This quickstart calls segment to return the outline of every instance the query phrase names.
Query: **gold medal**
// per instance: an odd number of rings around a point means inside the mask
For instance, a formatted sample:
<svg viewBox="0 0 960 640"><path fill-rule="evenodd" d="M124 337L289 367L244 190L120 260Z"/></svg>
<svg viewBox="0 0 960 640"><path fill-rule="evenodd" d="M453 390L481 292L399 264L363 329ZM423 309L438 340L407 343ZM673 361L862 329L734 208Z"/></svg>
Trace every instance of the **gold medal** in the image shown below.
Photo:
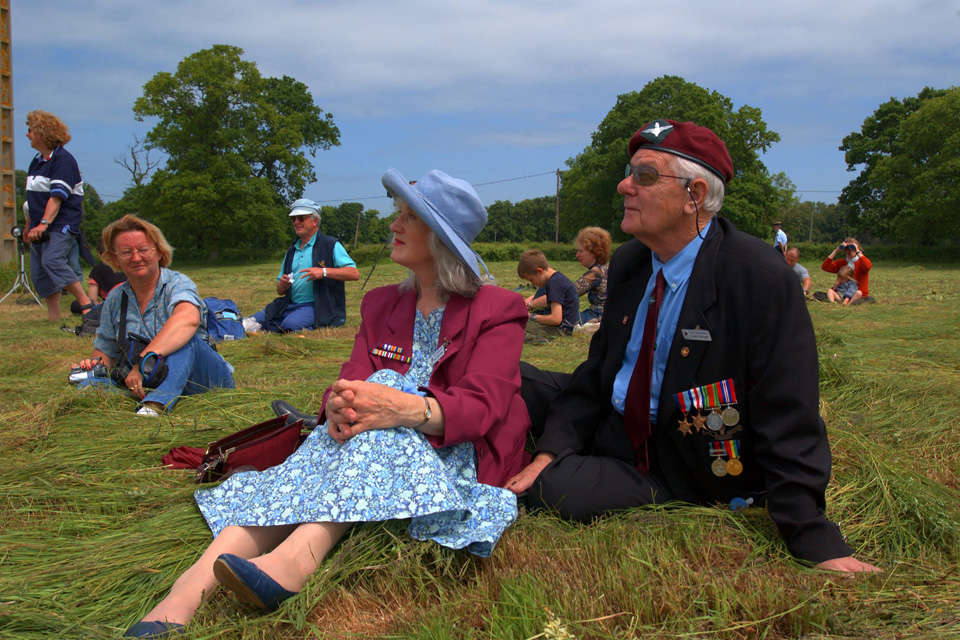
<svg viewBox="0 0 960 640"><path fill-rule="evenodd" d="M732 476L737 476L741 474L743 470L743 466L739 459L734 458L727 461L725 465L725 471Z"/></svg>
<svg viewBox="0 0 960 640"><path fill-rule="evenodd" d="M724 425L731 427L738 424L740 417L739 412L731 406L726 406L722 412L722 420Z"/></svg>
<svg viewBox="0 0 960 640"><path fill-rule="evenodd" d="M721 458L717 458L711 465L711 469L714 475L721 477L726 476L728 472L726 462Z"/></svg>

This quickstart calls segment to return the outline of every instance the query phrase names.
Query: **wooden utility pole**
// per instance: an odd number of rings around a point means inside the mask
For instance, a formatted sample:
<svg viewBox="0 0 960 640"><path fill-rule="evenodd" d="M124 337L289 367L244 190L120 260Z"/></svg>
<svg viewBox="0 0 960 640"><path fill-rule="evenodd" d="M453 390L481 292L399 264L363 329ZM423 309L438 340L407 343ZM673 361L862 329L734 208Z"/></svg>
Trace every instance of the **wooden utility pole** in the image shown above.
<svg viewBox="0 0 960 640"><path fill-rule="evenodd" d="M556 183L555 215L555 243L559 245L559 199L560 177L561 173L559 167L556 171L557 182Z"/></svg>
<svg viewBox="0 0 960 640"><path fill-rule="evenodd" d="M358 241L359 229L361 218L363 211L363 207L361 206L357 217L357 221L355 233L355 237L353 247L356 250Z"/></svg>
<svg viewBox="0 0 960 640"><path fill-rule="evenodd" d="M0 262L11 262L17 258L16 241L11 232L17 221L16 210L13 108L12 71L12 54L10 0L0 0L0 186L2 190L0 194Z"/></svg>

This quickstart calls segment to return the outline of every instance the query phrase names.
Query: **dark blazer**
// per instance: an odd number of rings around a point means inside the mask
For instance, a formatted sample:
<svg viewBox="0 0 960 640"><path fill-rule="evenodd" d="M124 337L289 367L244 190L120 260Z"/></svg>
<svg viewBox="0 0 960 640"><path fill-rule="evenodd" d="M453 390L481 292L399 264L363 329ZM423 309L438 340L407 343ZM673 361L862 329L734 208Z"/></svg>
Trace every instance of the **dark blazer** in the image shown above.
<svg viewBox="0 0 960 640"><path fill-rule="evenodd" d="M445 419L445 436L441 437L427 436L433 446L442 447L471 441L476 449L478 458L478 481L501 487L530 461L524 447L530 424L529 417L520 394L519 362L528 314L521 295L495 286L483 286L472 300L455 294L446 303L439 339L450 341L443 356L436 366L426 391L441 405ZM372 354L371 349L382 343L400 347L405 354L411 354L417 295L411 289L402 294L396 285L374 289L365 295L361 304L361 324L350 359L341 369L340 379L364 380L377 370L388 368L406 374L409 364ZM324 403L329 389L324 394Z"/></svg>
<svg viewBox="0 0 960 640"><path fill-rule="evenodd" d="M651 474L662 479L677 500L698 504L727 503L732 499L763 492L772 518L793 555L816 562L852 554L835 525L825 518L825 492L832 462L824 424L819 415L818 360L813 327L795 276L781 256L762 241L737 231L729 221L718 217L715 232L705 240L696 259L665 370L650 447ZM588 359L576 370L569 386L550 410L538 450L559 453L565 451L617 457L632 462L632 451L625 432L603 424L611 409L612 390L652 267L650 250L635 239L622 246L614 255L609 272L608 297L601 325L591 343ZM741 444L742 475L713 476L709 446L715 439L705 430L684 436L677 428L682 415L672 395L729 378L734 379L742 430L734 435ZM710 341L687 340L681 330L698 328L710 332Z"/></svg>

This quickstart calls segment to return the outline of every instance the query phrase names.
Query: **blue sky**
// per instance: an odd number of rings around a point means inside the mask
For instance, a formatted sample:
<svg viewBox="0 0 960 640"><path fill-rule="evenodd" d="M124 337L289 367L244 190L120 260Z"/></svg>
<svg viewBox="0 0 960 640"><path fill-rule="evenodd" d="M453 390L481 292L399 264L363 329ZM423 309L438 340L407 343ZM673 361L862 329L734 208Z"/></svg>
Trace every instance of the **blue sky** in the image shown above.
<svg viewBox="0 0 960 640"><path fill-rule="evenodd" d="M28 111L41 107L66 121L74 138L68 147L78 160L85 179L108 201L122 195L130 175L114 162L137 135L142 137L154 122L136 123L131 108L146 82L158 71L172 71L185 56L214 44L237 45L265 76L289 75L307 84L317 104L332 115L341 132L341 145L314 158L317 181L303 195L332 204L364 198L367 208L389 209L379 180L391 165L413 180L434 167L479 185L477 191L487 204L555 193L555 171L589 144L590 135L621 94L639 89L661 75L677 75L729 97L736 107L746 104L760 108L767 125L782 138L762 159L772 173L785 171L806 200L833 201L851 178L838 147L883 101L915 95L924 87L960 86L960 1L922 1L691 2L653 3L640 0L380 1L254 0L131 2L127 0L12 0L12 26L17 168L26 169L32 156L23 122Z"/></svg>

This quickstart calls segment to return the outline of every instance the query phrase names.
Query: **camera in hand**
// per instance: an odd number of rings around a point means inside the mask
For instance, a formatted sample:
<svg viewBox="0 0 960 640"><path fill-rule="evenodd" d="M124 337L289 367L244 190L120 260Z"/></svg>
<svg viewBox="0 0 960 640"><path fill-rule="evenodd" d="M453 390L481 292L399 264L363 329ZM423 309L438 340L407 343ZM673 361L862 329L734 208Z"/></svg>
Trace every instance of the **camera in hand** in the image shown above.
<svg viewBox="0 0 960 640"><path fill-rule="evenodd" d="M110 379L110 372L106 366L102 363L98 363L89 369L84 369L81 367L71 367L68 379L70 384L78 384L83 381L88 379L97 378Z"/></svg>

